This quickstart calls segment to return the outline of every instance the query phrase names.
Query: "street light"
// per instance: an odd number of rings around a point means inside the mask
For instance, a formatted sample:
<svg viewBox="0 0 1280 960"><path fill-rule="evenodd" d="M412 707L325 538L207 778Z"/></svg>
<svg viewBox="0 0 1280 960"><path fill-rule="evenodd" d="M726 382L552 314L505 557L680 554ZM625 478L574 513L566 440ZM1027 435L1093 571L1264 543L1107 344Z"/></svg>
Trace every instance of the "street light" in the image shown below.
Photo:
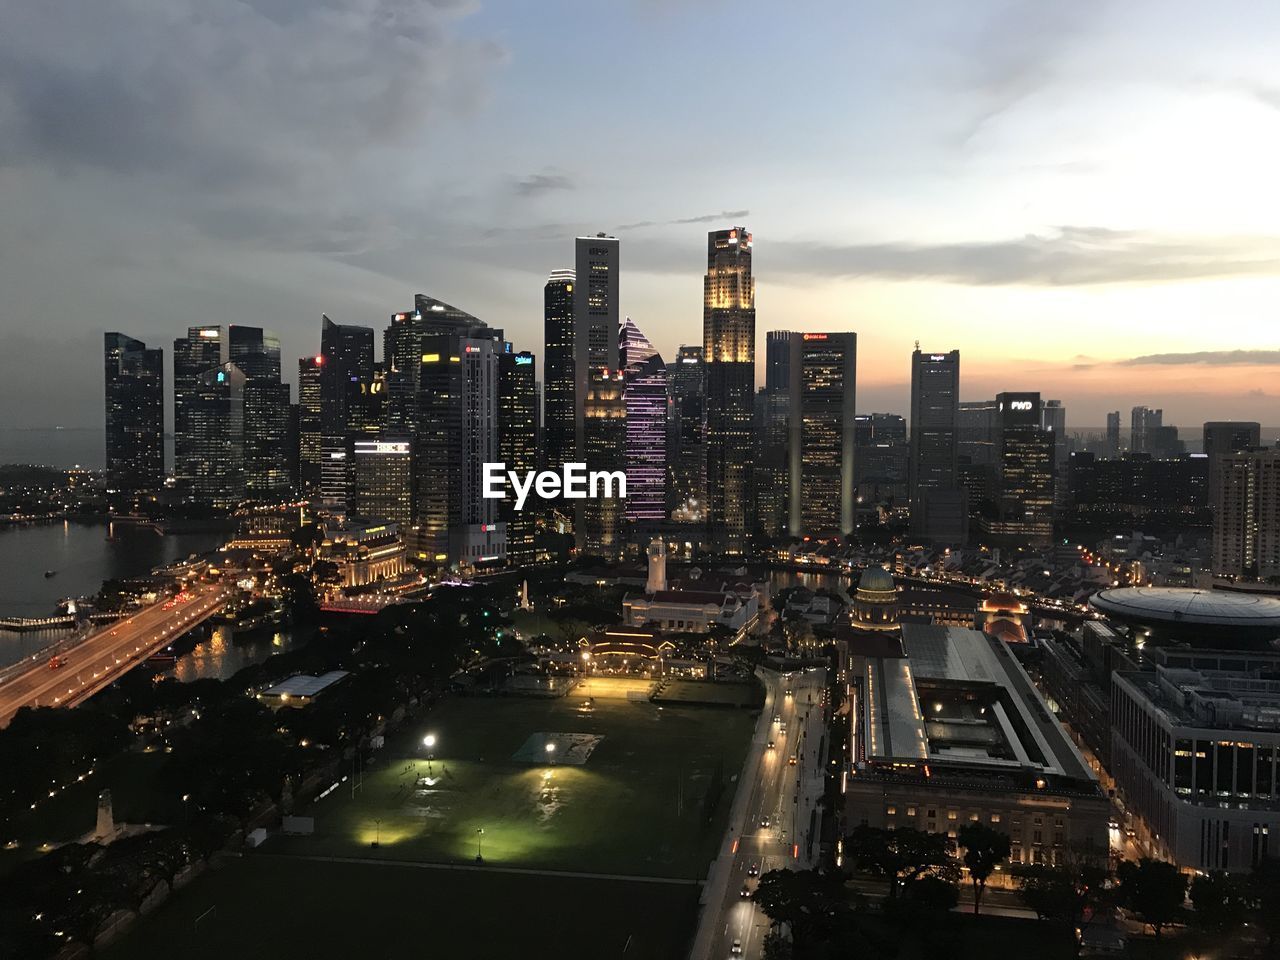
<svg viewBox="0 0 1280 960"><path fill-rule="evenodd" d="M481 847L482 843L482 838L484 834L484 828L476 828L477 842L477 853L475 859L477 863L483 862L482 851Z"/></svg>
<svg viewBox="0 0 1280 960"><path fill-rule="evenodd" d="M545 750L552 765L555 763L554 754L556 747L554 743L548 742L545 746Z"/></svg>

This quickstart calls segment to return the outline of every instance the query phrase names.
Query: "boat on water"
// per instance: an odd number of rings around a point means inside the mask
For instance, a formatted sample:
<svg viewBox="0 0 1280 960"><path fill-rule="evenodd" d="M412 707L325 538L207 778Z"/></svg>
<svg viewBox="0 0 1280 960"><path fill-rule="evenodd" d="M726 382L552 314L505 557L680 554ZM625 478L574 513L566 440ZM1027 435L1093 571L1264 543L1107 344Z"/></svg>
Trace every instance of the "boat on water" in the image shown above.
<svg viewBox="0 0 1280 960"><path fill-rule="evenodd" d="M58 571L54 570L47 570L44 572L44 576L46 579L51 578L57 575Z"/></svg>

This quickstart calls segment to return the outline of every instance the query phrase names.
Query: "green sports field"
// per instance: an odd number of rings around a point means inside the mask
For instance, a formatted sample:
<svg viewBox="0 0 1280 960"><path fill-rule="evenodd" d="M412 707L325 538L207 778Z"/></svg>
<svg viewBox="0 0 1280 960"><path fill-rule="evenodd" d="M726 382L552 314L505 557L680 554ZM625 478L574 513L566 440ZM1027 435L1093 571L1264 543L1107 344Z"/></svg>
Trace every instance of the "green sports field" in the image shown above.
<svg viewBox="0 0 1280 960"><path fill-rule="evenodd" d="M699 888L686 882L653 883L426 868L411 865L308 861L252 854L196 880L102 955L108 960L264 958L327 960L404 957L529 958L598 958L602 960L666 960L683 955L693 928Z"/></svg>
<svg viewBox="0 0 1280 960"><path fill-rule="evenodd" d="M478 845L486 865L686 879L701 878L714 855L753 726L749 710L659 706L643 701L609 696L608 685L594 681L590 699L580 694L552 700L508 698L458 698L449 700L379 751L353 799L350 783L297 813L316 818L313 837L274 837L261 849L264 856L273 854L464 863L474 862ZM436 738L430 762L422 740L429 733Z"/></svg>

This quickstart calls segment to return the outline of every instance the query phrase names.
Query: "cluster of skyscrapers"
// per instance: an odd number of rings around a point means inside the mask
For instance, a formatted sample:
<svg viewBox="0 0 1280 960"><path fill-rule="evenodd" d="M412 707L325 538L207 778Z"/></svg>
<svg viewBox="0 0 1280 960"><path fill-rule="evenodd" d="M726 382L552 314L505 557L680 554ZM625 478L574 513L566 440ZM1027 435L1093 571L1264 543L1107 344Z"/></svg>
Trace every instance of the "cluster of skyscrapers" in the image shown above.
<svg viewBox="0 0 1280 960"><path fill-rule="evenodd" d="M845 536L879 509L909 515L911 536L938 543L1049 544L1057 511L1160 503L1207 504L1216 512L1215 570L1280 572L1280 538L1258 533L1280 509L1272 495L1280 469L1258 445L1258 424L1206 423L1204 464L1189 457L1159 409L1133 408L1128 446L1121 445L1119 412L1109 414L1101 450L1072 450L1063 404L1034 392L1006 392L986 401L960 401L960 351L912 353L909 416L856 412L857 334L773 330L765 336L763 387L756 389L756 327L753 235L740 225L707 234L701 345L683 345L667 363L636 322L620 313L620 241L603 233L576 239L573 268L552 269L544 287L542 377L535 356L474 315L425 294L389 319L376 362L373 328L322 321L319 352L299 360L296 403L282 379L279 340L261 327L195 326L173 343L173 473L164 471L164 378L161 352L116 332L105 335L107 475L112 490L171 489L176 497L217 508L302 494L360 518L395 522L418 560L467 566L538 561L538 530L572 531L578 551L616 559L659 538L734 555L779 538L816 539ZM523 508L483 495L484 464L500 462L522 475L574 463L627 476L626 499L532 500Z"/></svg>

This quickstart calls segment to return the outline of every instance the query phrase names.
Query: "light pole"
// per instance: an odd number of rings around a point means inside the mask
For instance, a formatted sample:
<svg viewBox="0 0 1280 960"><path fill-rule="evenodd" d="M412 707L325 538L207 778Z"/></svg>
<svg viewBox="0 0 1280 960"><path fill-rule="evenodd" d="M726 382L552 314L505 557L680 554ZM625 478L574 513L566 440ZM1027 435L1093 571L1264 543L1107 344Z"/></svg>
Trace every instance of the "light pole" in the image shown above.
<svg viewBox="0 0 1280 960"><path fill-rule="evenodd" d="M550 763L553 767L555 764L555 756L554 756L556 747L554 743L549 742L544 746Z"/></svg>
<svg viewBox="0 0 1280 960"><path fill-rule="evenodd" d="M477 863L483 862L482 851L482 838L484 834L483 828L476 828L477 842L477 853L475 859Z"/></svg>
<svg viewBox="0 0 1280 960"><path fill-rule="evenodd" d="M424 736L423 743L427 750L428 768L428 772L429 776L433 775L432 765L433 755L433 749L437 741L436 735L429 733Z"/></svg>
<svg viewBox="0 0 1280 960"><path fill-rule="evenodd" d="M376 848L380 846L380 828L381 818L375 818L375 839L371 845Z"/></svg>

